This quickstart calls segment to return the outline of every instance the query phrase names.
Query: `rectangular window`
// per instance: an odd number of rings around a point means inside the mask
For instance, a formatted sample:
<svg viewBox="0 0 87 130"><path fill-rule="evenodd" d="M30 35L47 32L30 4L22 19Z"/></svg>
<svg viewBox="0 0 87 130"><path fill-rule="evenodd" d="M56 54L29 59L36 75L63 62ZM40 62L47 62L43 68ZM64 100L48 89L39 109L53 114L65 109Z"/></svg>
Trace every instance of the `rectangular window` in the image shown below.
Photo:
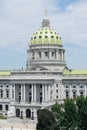
<svg viewBox="0 0 87 130"><path fill-rule="evenodd" d="M76 92L73 92L73 99L76 99Z"/></svg>
<svg viewBox="0 0 87 130"><path fill-rule="evenodd" d="M58 95L57 94L56 99L58 99Z"/></svg>
<svg viewBox="0 0 87 130"><path fill-rule="evenodd" d="M58 87L58 84L56 84L56 87Z"/></svg>
<svg viewBox="0 0 87 130"><path fill-rule="evenodd" d="M80 96L82 97L83 96L83 92L80 92Z"/></svg>
<svg viewBox="0 0 87 130"><path fill-rule="evenodd" d="M5 110L8 111L8 105L5 105Z"/></svg>
<svg viewBox="0 0 87 130"><path fill-rule="evenodd" d="M1 98L3 98L3 90L1 90Z"/></svg>
<svg viewBox="0 0 87 130"><path fill-rule="evenodd" d="M57 88L56 93L58 93L58 89Z"/></svg>
<svg viewBox="0 0 87 130"><path fill-rule="evenodd" d="M7 90L6 93L6 97L9 98L9 90Z"/></svg>
<svg viewBox="0 0 87 130"><path fill-rule="evenodd" d="M69 92L67 90L66 95L66 99L69 98Z"/></svg>
<svg viewBox="0 0 87 130"><path fill-rule="evenodd" d="M2 110L2 105L0 105L0 110Z"/></svg>

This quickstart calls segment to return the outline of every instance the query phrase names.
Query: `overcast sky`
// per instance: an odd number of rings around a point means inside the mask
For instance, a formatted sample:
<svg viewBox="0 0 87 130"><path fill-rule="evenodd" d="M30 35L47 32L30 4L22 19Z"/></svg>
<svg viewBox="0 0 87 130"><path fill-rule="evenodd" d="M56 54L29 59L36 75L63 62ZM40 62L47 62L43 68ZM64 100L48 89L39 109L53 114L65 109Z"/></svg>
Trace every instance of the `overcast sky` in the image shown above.
<svg viewBox="0 0 87 130"><path fill-rule="evenodd" d="M72 69L87 69L87 0L0 0L0 70L4 69L5 70L21 69L23 66L25 69L27 57L27 49L30 38L35 31L41 27L42 20L44 17L44 10L47 9L48 11L48 16L50 20L52 28L53 28L58 32L60 33L64 47L66 50L66 62L68 67Z"/></svg>

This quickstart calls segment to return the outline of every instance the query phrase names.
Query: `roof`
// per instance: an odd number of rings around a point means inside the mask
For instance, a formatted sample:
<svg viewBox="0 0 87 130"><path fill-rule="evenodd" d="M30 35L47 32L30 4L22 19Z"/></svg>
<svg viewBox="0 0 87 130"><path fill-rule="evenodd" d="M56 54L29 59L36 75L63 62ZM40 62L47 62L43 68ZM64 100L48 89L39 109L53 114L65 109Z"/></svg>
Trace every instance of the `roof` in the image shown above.
<svg viewBox="0 0 87 130"><path fill-rule="evenodd" d="M7 70L0 70L0 76L9 76L11 73L11 71Z"/></svg>
<svg viewBox="0 0 87 130"><path fill-rule="evenodd" d="M56 31L49 27L45 27L41 28L34 33L33 34L31 38L31 42L30 40L31 45L34 44L57 44L61 45L62 43L61 38L59 34L59 33L56 32Z"/></svg>
<svg viewBox="0 0 87 130"><path fill-rule="evenodd" d="M63 73L63 74L68 75L87 75L87 70L65 70Z"/></svg>

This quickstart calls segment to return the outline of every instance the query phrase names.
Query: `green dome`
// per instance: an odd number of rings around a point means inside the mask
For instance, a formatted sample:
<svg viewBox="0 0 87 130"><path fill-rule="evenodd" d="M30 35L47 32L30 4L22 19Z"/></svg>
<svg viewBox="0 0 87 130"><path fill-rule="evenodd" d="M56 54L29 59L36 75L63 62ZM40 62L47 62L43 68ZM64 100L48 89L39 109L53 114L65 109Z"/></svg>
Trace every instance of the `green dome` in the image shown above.
<svg viewBox="0 0 87 130"><path fill-rule="evenodd" d="M49 27L43 27L41 28L32 35L30 43L32 44L30 45L37 44L57 44L61 45L62 43L61 38L59 34L60 33L58 33L54 30Z"/></svg>
<svg viewBox="0 0 87 130"><path fill-rule="evenodd" d="M57 44L62 45L61 37L60 37L59 33L58 33L54 30L51 28L49 19L45 18L46 19L43 19L41 28L34 33L33 34L31 38L30 44L32 45L37 44Z"/></svg>

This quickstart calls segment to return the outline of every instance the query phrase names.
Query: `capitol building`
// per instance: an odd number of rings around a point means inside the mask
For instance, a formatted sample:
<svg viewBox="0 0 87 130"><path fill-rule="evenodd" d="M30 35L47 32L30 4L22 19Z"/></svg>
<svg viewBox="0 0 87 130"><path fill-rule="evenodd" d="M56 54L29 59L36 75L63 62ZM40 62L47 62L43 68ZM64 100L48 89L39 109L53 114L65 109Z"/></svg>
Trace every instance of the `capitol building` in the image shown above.
<svg viewBox="0 0 87 130"><path fill-rule="evenodd" d="M87 71L85 70L73 70L69 69L65 59L65 51L60 34L53 29L52 28L50 24L50 22L48 18L44 18L42 22L42 24L40 28L33 33L30 39L27 50L27 57L26 66L25 70L18 70L8 71L0 70L0 115L5 115L8 117L9 121L13 119L20 120L37 120L37 114L40 109L48 108L52 105L57 102L59 103L63 103L63 99L70 98L74 99L79 96L83 96L86 97L87 95Z"/></svg>

